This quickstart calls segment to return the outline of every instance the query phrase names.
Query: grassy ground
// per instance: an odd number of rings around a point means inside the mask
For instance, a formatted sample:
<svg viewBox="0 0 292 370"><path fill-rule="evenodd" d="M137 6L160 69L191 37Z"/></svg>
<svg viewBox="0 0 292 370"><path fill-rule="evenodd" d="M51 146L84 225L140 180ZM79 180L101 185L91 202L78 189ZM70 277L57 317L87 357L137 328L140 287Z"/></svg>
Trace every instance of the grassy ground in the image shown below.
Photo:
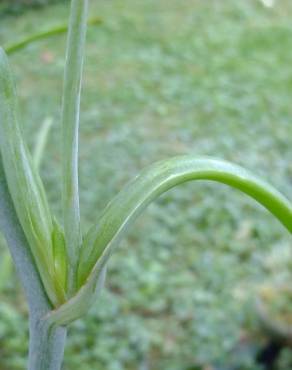
<svg viewBox="0 0 292 370"><path fill-rule="evenodd" d="M292 3L288 0L278 1L273 9L264 8L259 1L149 0L116 0L112 1L92 1L91 14L102 17L103 25L89 29L82 108L80 163L81 196L84 229L97 218L98 213L118 190L144 166L162 158L184 153L217 156L243 164L269 180L291 198L292 169L291 122L292 68ZM114 257L109 267L106 290L87 318L71 327L64 368L101 369L113 370L196 369L258 369L254 362L254 351L260 346L262 338L254 312L253 298L258 285L273 282L288 283L291 279L291 238L267 212L238 193L217 185L195 183L171 191L149 208ZM21 98L22 123L30 145L34 143L35 133L45 117L52 116L56 123L50 138L42 172L54 211L60 214L60 132L58 126L64 58L65 36L60 36L32 45L11 57ZM1 369L24 369L26 328L23 323L26 310L19 290L11 280L2 292L0 332ZM26 13L21 16L0 18L0 42L4 44L31 32L64 22L67 16L66 3ZM286 370L292 366L292 354L286 349L278 363L278 369Z"/></svg>

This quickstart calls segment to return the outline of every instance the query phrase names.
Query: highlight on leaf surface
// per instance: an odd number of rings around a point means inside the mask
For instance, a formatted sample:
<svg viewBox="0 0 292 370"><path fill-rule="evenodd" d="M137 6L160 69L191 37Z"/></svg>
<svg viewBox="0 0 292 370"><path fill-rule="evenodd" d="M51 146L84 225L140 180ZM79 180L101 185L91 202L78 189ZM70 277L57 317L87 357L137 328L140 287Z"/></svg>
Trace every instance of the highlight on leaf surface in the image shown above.
<svg viewBox="0 0 292 370"><path fill-rule="evenodd" d="M52 243L53 249L54 271L55 286L58 286L58 289L62 290L63 289L66 293L67 287L67 259L65 242L64 233L62 229L54 217L53 222Z"/></svg>
<svg viewBox="0 0 292 370"><path fill-rule="evenodd" d="M51 117L47 117L42 124L37 136L36 142L33 153L33 160L36 170L39 170L44 154L44 152L47 142L48 138L53 122L52 118Z"/></svg>
<svg viewBox="0 0 292 370"><path fill-rule="evenodd" d="M239 190L253 198L273 214L288 231L292 232L292 203L270 185L243 168L228 162L206 157L181 156L159 162L147 168L124 188L108 205L98 221L97 225L92 227L84 238L79 264L78 277L79 290L74 297L49 315L52 323L60 325L66 324L80 317L88 308L95 294L96 283L101 281L109 258L123 236L136 219L148 205L163 193L180 184L193 180L205 180L219 182Z"/></svg>
<svg viewBox="0 0 292 370"><path fill-rule="evenodd" d="M31 158L25 143L18 123L17 100L14 84L7 58L2 48L0 51L0 147L6 179L8 184L9 191L12 198L17 215L31 249L33 255L47 293L52 303L56 305L64 301L64 294L63 289L55 286L54 280L54 263L52 241L53 224L51 215L42 182Z"/></svg>

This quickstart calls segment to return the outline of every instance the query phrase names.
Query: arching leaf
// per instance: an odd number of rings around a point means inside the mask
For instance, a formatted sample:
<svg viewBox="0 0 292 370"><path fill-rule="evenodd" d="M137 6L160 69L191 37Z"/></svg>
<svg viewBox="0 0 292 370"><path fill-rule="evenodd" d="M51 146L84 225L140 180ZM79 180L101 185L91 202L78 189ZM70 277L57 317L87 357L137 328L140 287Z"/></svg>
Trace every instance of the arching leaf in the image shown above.
<svg viewBox="0 0 292 370"><path fill-rule="evenodd" d="M94 293L96 282L101 280L101 276L112 253L125 233L135 220L149 204L163 193L180 184L193 180L205 180L214 181L228 185L243 192L254 199L270 211L291 233L292 229L292 206L289 200L266 182L258 178L243 168L225 161L209 158L195 158L191 156L182 156L159 162L147 168L124 188L110 203L104 211L97 225L92 227L85 238L79 265L79 282L80 290L72 299L50 314L50 319L53 324L63 324L72 321L82 315L88 307Z"/></svg>

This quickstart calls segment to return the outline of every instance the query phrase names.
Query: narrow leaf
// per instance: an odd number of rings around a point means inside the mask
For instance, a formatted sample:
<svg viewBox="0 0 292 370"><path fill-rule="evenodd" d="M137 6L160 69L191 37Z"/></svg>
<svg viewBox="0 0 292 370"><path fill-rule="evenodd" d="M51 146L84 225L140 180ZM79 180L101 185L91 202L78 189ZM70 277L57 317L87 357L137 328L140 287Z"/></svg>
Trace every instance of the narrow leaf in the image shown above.
<svg viewBox="0 0 292 370"><path fill-rule="evenodd" d="M46 30L34 33L21 39L8 44L4 47L5 50L7 54L12 54L24 48L34 42L51 37L52 36L65 33L68 29L68 25L66 24L61 24L63 25L58 25ZM88 25L98 25L102 23L101 19L97 17L92 18L88 20Z"/></svg>
<svg viewBox="0 0 292 370"><path fill-rule="evenodd" d="M266 182L258 178L243 168L225 161L203 157L197 158L190 156L182 156L159 162L147 168L121 191L106 208L101 217L97 226L92 227L85 238L79 266L79 291L72 299L50 314L50 319L52 323L58 324L67 323L76 319L83 314L90 304L90 297L94 294L96 282L101 280L101 275L105 268L108 260L117 245L129 227L147 206L151 202L165 192L177 185L193 180L206 180L219 182L240 190L257 201L266 208L292 233L292 205L284 196Z"/></svg>
<svg viewBox="0 0 292 370"><path fill-rule="evenodd" d="M2 159L0 154L0 230L6 240L22 285L24 289L29 305L31 317L33 316L36 320L52 309L51 303L50 303L44 288L40 275L30 248L16 214L14 206L8 188L2 163Z"/></svg>
<svg viewBox="0 0 292 370"><path fill-rule="evenodd" d="M13 81L7 59L3 49L0 49L0 146L3 163L4 168L9 190L20 222L31 249L47 292L53 303L57 305L58 299L53 284L53 255L51 239L52 229L52 221L51 216L42 182L37 172L34 167L26 146L23 140L22 134L18 123L17 104L16 94Z"/></svg>
<svg viewBox="0 0 292 370"><path fill-rule="evenodd" d="M86 20L87 16L88 0L72 0L71 5L71 14L70 18L65 71L62 113L62 147L63 151L62 155L63 167L62 173L63 181L63 190L62 194L63 202L63 210L65 238L68 258L68 291L70 295L75 291L76 285L76 274L79 255L79 250L81 242L78 179L78 136L79 120L80 98L83 63L83 55L86 32Z"/></svg>
<svg viewBox="0 0 292 370"><path fill-rule="evenodd" d="M97 227L93 227L85 238L80 261L79 270L79 284L83 284L90 271L102 253L104 253L103 260L106 261L112 250L113 242L117 239L119 240L128 227L150 202L166 191L175 186L190 180L208 180L220 182L240 190L255 199L265 207L292 233L292 208L291 203L272 187L243 168L227 162L208 158L196 158L185 156L162 161L143 171L142 174L133 181L111 202L102 215Z"/></svg>

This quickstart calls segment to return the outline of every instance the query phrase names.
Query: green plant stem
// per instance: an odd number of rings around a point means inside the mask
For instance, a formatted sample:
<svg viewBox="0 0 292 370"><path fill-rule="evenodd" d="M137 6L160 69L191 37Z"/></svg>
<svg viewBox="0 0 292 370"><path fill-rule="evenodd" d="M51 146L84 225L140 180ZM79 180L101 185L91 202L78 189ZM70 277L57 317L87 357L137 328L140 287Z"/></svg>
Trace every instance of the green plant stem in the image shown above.
<svg viewBox="0 0 292 370"><path fill-rule="evenodd" d="M64 327L60 327L54 328L49 326L47 321L33 317L30 323L30 333L29 356L29 363L28 370L60 370L64 354L64 348L65 346L67 329Z"/></svg>
<svg viewBox="0 0 292 370"><path fill-rule="evenodd" d="M7 54L12 54L24 48L30 44L37 41L45 39L52 36L65 33L68 29L68 24L63 24L54 27L50 29L35 33L32 34L14 42L8 44L4 46L4 48ZM102 23L101 19L97 17L95 17L88 20L88 25L98 25Z"/></svg>
<svg viewBox="0 0 292 370"><path fill-rule="evenodd" d="M62 110L62 144L63 148L62 157L63 166L62 175L63 181L62 194L65 239L68 258L68 290L69 296L73 294L76 288L76 279L79 251L81 243L80 226L79 196L78 185L78 139L80 98L83 62L83 54L86 35L86 25L88 6L88 0L72 0L71 5L71 12L69 24L69 31L67 43L66 64L65 69L63 99Z"/></svg>
<svg viewBox="0 0 292 370"><path fill-rule="evenodd" d="M53 331L49 329L48 325L42 318L52 310L52 306L47 296L38 271L28 244L16 214L10 194L7 185L2 164L2 160L0 155L0 230L3 234L6 240L16 268L19 278L22 283L29 306L30 326L30 349L28 370L59 370L62 359L66 335L66 330L63 328L55 328Z"/></svg>

